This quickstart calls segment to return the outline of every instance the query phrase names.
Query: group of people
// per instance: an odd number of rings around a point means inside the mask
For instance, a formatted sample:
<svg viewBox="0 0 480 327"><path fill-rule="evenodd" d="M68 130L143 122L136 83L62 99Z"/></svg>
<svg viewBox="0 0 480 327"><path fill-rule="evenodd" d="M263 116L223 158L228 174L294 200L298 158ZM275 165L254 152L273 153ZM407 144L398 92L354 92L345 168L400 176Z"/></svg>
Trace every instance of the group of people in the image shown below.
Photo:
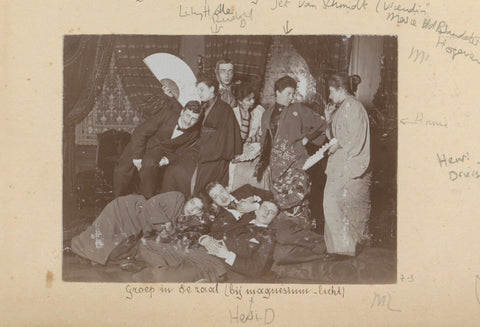
<svg viewBox="0 0 480 327"><path fill-rule="evenodd" d="M96 263L119 262L128 263L131 258L147 264L141 272L146 278L161 281L222 281L234 274L258 277L268 272L273 264L291 264L319 259L325 261L342 260L356 255L359 244L368 239L367 225L370 209L369 188L371 179L369 125L367 113L354 94L360 81L358 76L333 75L329 81L330 103L322 116L303 103L293 103L297 84L291 76L280 77L274 84L275 105L268 109L256 104L256 87L248 82L233 83L234 65L230 60L220 60L216 66L216 77L198 76L196 86L200 101L190 101L181 109L176 104L165 107L153 117L137 127L115 168L114 177L114 200L108 204L90 227L72 240L72 251ZM306 149L308 143L320 146L333 139L337 141L329 148L324 199L325 236L315 232L315 221L309 210L310 177L303 167L309 155ZM172 81L162 80L163 92L173 100L178 97L178 89ZM132 177L139 174L139 194L130 194Z"/></svg>

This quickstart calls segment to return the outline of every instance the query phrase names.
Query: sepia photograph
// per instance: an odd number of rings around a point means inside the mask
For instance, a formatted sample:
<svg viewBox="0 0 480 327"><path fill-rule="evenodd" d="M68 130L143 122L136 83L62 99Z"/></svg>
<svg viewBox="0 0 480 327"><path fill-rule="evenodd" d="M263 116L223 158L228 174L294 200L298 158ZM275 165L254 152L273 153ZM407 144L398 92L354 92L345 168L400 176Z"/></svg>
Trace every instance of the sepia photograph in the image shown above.
<svg viewBox="0 0 480 327"><path fill-rule="evenodd" d="M62 280L66 282L149 282L337 284L397 284L397 196L398 114L397 110L398 38L391 35L108 35L79 34L63 36L63 231Z"/></svg>

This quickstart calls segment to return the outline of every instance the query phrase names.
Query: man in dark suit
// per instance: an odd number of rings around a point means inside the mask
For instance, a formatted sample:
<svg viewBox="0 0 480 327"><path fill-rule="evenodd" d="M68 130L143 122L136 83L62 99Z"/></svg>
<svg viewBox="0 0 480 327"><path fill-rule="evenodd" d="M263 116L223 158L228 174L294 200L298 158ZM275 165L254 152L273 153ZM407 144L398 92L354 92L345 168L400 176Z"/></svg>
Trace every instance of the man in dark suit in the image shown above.
<svg viewBox="0 0 480 327"><path fill-rule="evenodd" d="M173 163L178 157L180 152L193 143L199 134L199 129L195 126L201 115L202 109L199 102L190 100L180 112L173 110L163 110L149 120L141 124L135 129L130 142L126 147L114 170L114 181L113 190L115 197L121 196L129 193L129 186L136 169L138 170L140 179L140 193L144 195L147 199L155 195L159 176L162 167Z"/></svg>
<svg viewBox="0 0 480 327"><path fill-rule="evenodd" d="M225 260L225 262L233 272L253 277L260 277L269 270L273 262L273 255L275 247L275 231L268 226L279 212L277 205L269 201L263 201L255 211L244 214L239 221L226 227L223 238L219 239L209 235L202 236L198 242L205 247L208 253Z"/></svg>
<svg viewBox="0 0 480 327"><path fill-rule="evenodd" d="M274 198L270 192L256 188L248 184L241 187L231 194L220 184L214 182L207 185L206 191L217 207L217 212L211 226L210 235L214 238L219 240L227 238L232 236L230 230L236 226L245 219L250 221L260 208L260 201L269 201ZM292 220L287 212L277 212L278 218L269 226L275 235L275 245L273 255L273 259L276 264L286 264L306 262L323 258L325 254L325 244L323 236L313 231L303 228L297 224L295 219Z"/></svg>
<svg viewBox="0 0 480 327"><path fill-rule="evenodd" d="M242 145L240 128L231 107L219 98L217 94L218 85L212 77L199 75L197 79L197 92L204 105L204 115L200 124L201 133L195 144L174 164L168 167L165 172L161 192L180 191L188 198L204 191L207 184L212 181L219 181L224 185L228 185L229 168L230 162L234 157L242 152Z"/></svg>
<svg viewBox="0 0 480 327"><path fill-rule="evenodd" d="M225 231L228 226L241 220L244 214L251 213L257 210L260 206L260 201L269 200L272 198L271 192L256 188L248 184L241 187L230 194L223 185L217 182L212 182L207 185L206 190L209 197L213 200L216 213L215 214L215 219L212 223L210 231L210 234L217 238L222 238Z"/></svg>

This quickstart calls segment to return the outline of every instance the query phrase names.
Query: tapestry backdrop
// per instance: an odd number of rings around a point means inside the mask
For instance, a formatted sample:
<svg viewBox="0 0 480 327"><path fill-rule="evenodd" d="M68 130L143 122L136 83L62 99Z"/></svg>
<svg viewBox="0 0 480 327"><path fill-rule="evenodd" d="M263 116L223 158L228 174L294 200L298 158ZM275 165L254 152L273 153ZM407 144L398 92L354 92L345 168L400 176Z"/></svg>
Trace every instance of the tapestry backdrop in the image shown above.
<svg viewBox="0 0 480 327"><path fill-rule="evenodd" d="M262 85L263 77L265 72L265 68L267 53L271 40L270 36L241 36L205 36L205 56L204 73L214 75L215 73L216 62L221 59L227 58L231 60L234 64L235 75L233 80L244 80L246 79L257 82L259 86Z"/></svg>
<svg viewBox="0 0 480 327"><path fill-rule="evenodd" d="M316 83L314 77L311 75L309 67L306 61L298 52L294 47L289 38L278 36L273 36L273 42L267 55L267 65L265 75L265 80L261 97L261 104L265 107L269 107L273 106L275 102L274 87L274 82L284 75L288 75L297 80L297 92L299 95L298 101L312 103L316 93Z"/></svg>
<svg viewBox="0 0 480 327"><path fill-rule="evenodd" d="M114 45L110 56L110 64L106 74L101 92L95 99L95 104L87 116L75 129L75 144L80 145L97 145L97 134L110 129L121 130L131 132L143 120L151 116L157 109L161 107L165 98L161 89L161 85L148 68L143 62L144 58L154 53L165 52L177 55L179 51L180 37L164 36L136 36L126 35L124 36L115 36Z"/></svg>

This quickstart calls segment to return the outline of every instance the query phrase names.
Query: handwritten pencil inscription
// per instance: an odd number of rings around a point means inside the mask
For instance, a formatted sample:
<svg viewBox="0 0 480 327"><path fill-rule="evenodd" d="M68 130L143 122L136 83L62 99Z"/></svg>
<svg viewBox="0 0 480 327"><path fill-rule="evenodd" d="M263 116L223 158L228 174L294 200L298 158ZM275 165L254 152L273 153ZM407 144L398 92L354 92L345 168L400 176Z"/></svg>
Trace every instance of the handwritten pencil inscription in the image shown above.
<svg viewBox="0 0 480 327"><path fill-rule="evenodd" d="M401 312L401 310L393 308L391 304L392 298L391 294L387 292L387 295L381 295L375 292L374 291L374 296L372 301L371 308L375 308L375 304L377 308L384 308L390 311L399 312Z"/></svg>
<svg viewBox="0 0 480 327"><path fill-rule="evenodd" d="M416 114L415 119L403 118L399 120L401 124L406 125L417 125L426 126L437 127L448 128L448 124L447 122L437 121L429 119L425 119L423 112L421 112Z"/></svg>

